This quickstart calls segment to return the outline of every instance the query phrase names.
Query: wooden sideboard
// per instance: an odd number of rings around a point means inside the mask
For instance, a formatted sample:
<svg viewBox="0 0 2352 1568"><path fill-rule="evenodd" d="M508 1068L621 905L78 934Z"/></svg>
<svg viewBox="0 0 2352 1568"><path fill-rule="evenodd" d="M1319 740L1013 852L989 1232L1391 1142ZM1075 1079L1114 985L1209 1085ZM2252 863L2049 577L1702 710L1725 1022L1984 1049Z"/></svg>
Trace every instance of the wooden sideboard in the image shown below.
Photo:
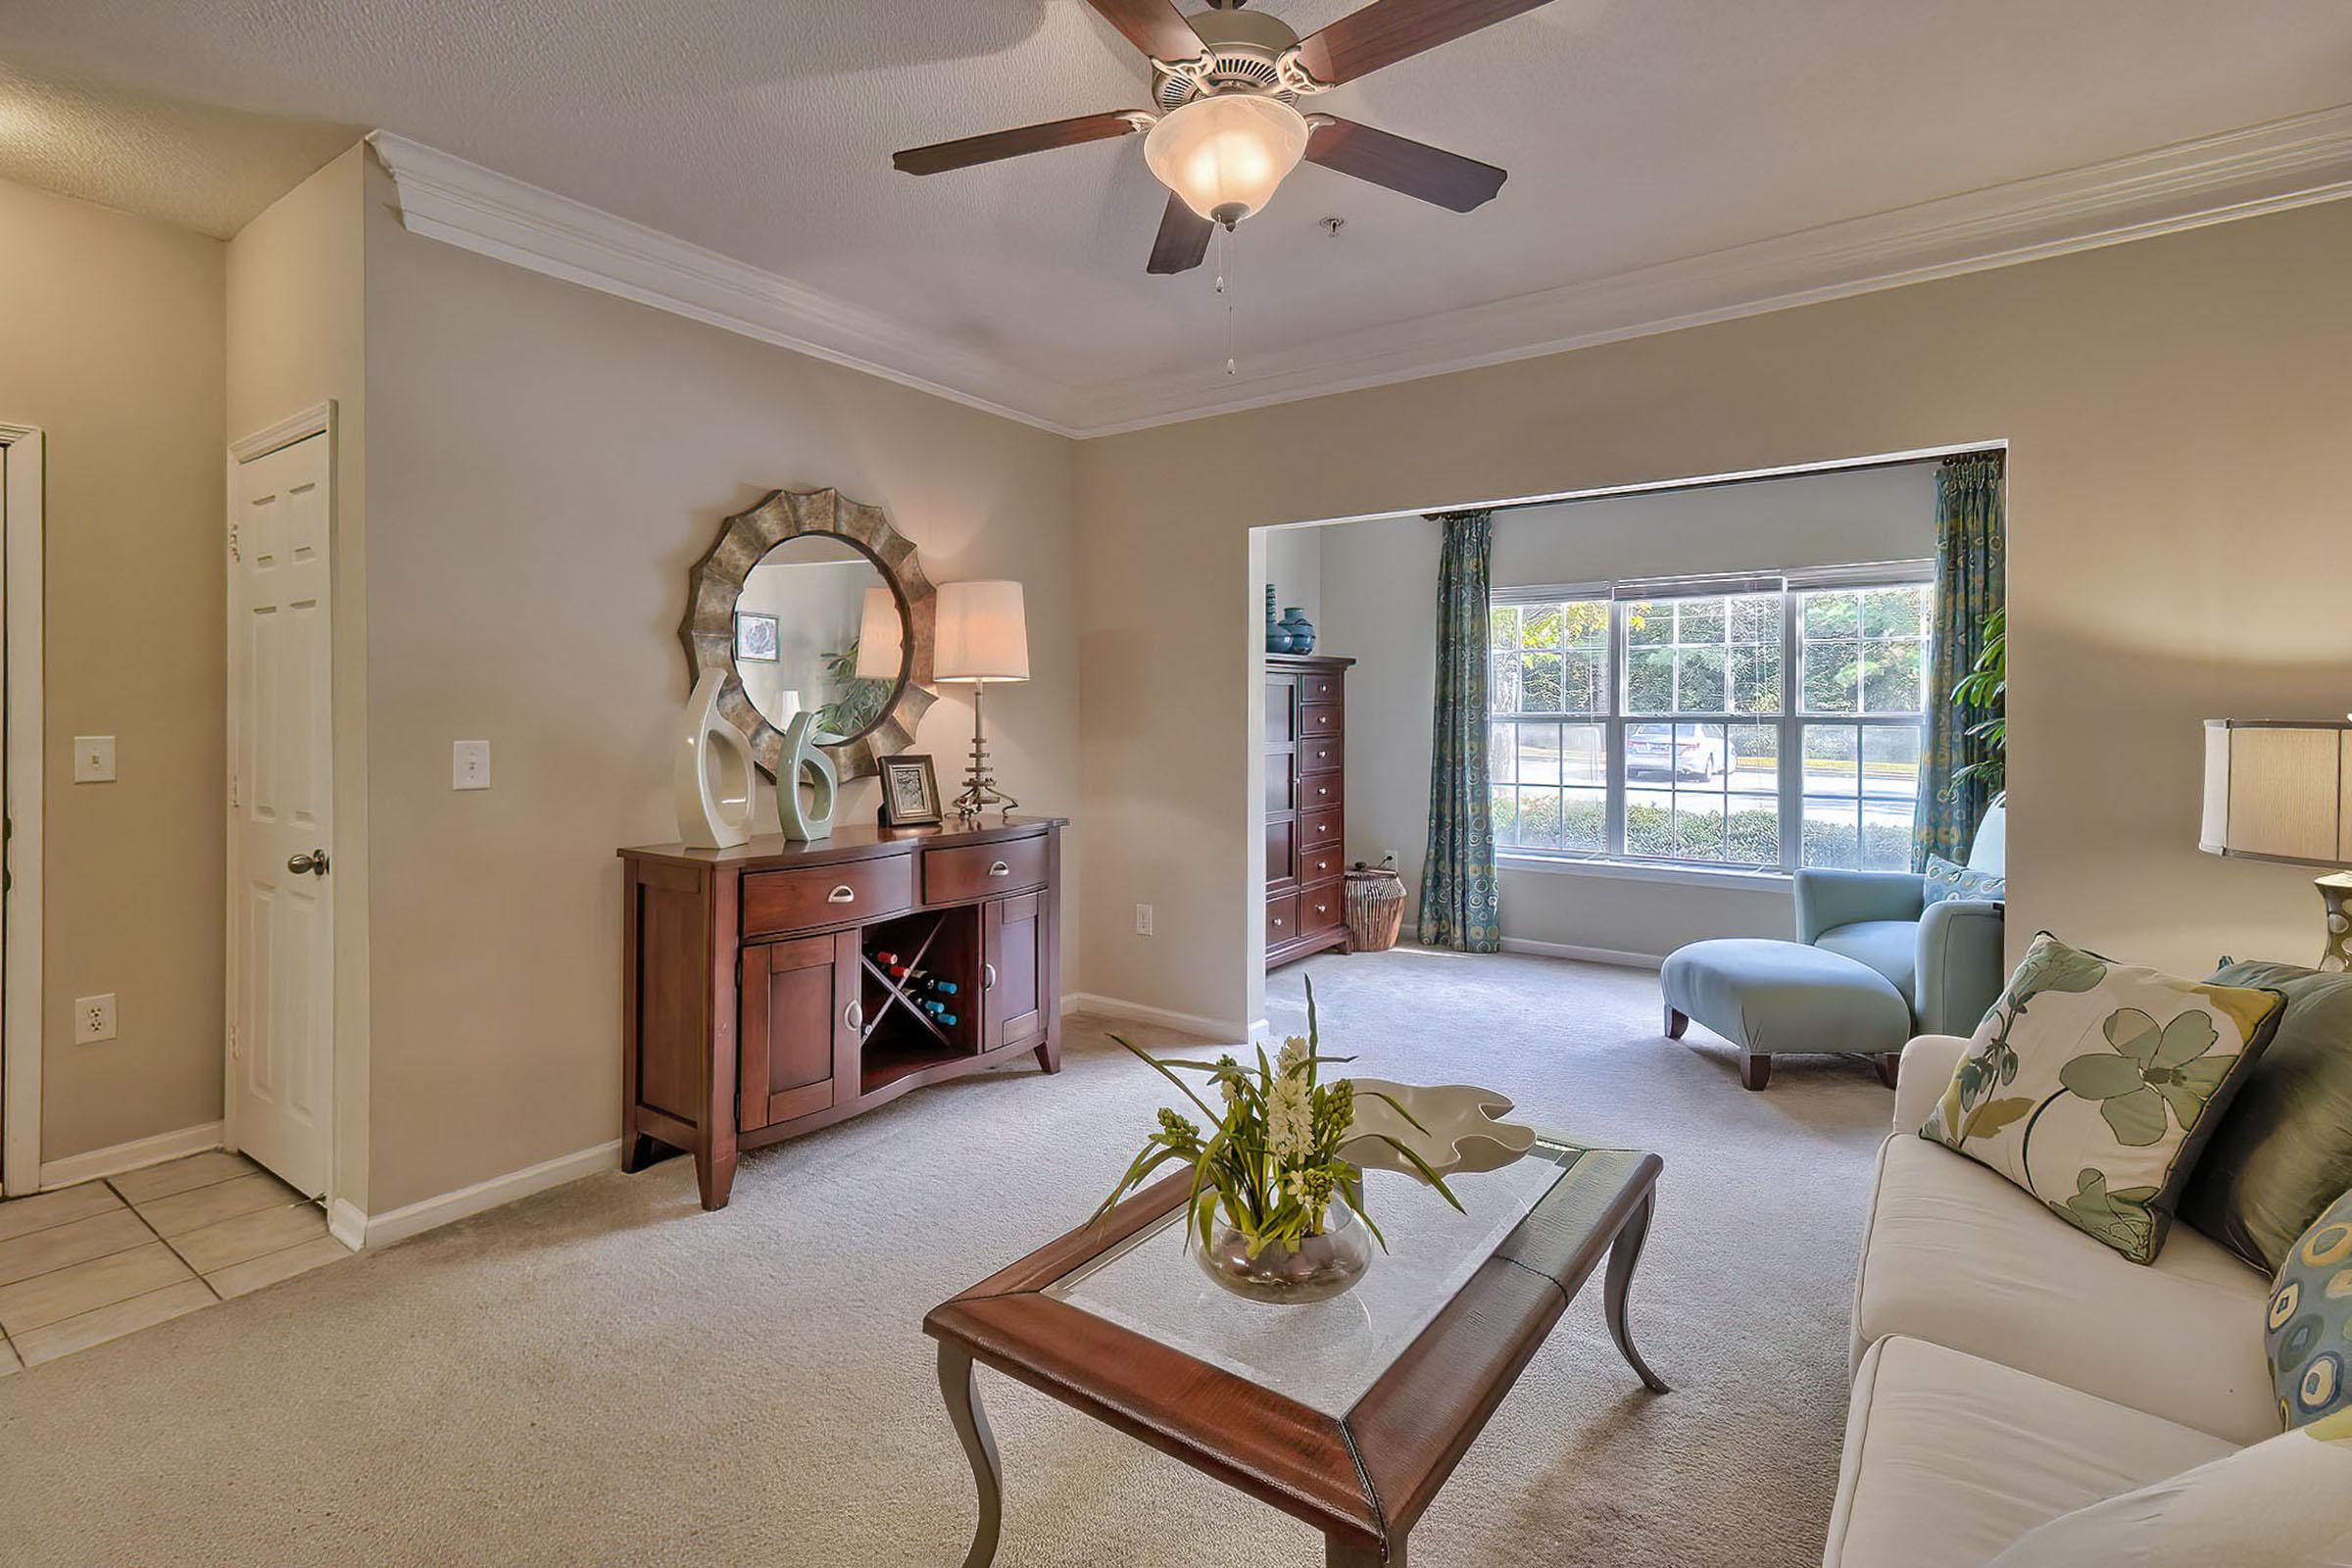
<svg viewBox="0 0 2352 1568"><path fill-rule="evenodd" d="M923 1085L983 1070L1031 1052L1047 1073L1059 1071L1059 819L1028 819L967 829L841 828L827 840L801 844L771 836L720 851L664 846L624 849L622 1169L636 1172L668 1149L693 1154L705 1209L726 1204L739 1152L848 1119Z"/></svg>
<svg viewBox="0 0 2352 1568"><path fill-rule="evenodd" d="M1269 968L1332 948L1345 948L1349 944L1345 911L1345 675L1351 659L1270 654L1265 656L1264 732L1265 822L1265 955Z"/></svg>

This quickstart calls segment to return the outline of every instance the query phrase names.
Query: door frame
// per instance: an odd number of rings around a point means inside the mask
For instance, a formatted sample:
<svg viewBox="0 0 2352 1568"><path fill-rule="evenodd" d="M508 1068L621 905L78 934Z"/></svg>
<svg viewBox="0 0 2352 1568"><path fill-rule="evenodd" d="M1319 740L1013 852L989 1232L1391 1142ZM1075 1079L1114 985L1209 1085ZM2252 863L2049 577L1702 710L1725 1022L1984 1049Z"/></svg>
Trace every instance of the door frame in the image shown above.
<svg viewBox="0 0 2352 1568"><path fill-rule="evenodd" d="M13 827L7 854L11 878L0 980L6 994L0 1019L0 1193L17 1197L39 1191L42 1039L42 822L45 757L43 704L44 516L44 433L39 427L0 422L0 447L5 449L5 737L6 810Z"/></svg>
<svg viewBox="0 0 2352 1568"><path fill-rule="evenodd" d="M327 399L231 443L227 450L223 515L224 649L233 649L239 619L235 576L238 560L233 532L238 514L239 476L242 466L318 435L326 438L327 576L333 585L340 552L339 418L336 400ZM236 872L239 823L230 786L237 760L235 751L242 704L230 661L224 693L223 844L224 985L220 1048L223 1147L236 1150L236 1065L229 1046L236 1021L239 951L235 935L238 907ZM332 1216L340 1198L338 1095L339 1018L330 993L323 1112L329 1136L323 1205ZM328 877L325 895L329 930L328 986L335 981L334 934L341 927L340 892L344 878ZM335 689L331 656L327 689L331 713ZM333 627L329 627L329 648L334 646ZM335 844L325 847L340 859Z"/></svg>

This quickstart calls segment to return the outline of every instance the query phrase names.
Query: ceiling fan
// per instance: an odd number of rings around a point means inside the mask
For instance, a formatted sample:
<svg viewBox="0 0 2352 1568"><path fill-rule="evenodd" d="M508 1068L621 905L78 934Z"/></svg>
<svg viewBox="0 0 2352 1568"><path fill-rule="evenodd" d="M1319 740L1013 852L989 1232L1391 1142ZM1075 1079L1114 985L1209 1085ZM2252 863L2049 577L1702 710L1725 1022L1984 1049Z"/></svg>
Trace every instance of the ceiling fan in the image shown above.
<svg viewBox="0 0 2352 1568"><path fill-rule="evenodd" d="M1262 208L1300 158L1463 214L1494 198L1507 176L1504 170L1314 110L1300 112L1297 102L1541 5L1547 0L1375 0L1305 38L1274 17L1242 10L1245 0L1211 0L1209 12L1187 17L1169 0L1089 0L1090 5L1150 58L1154 109L1101 113L949 141L896 153L895 169L923 175L1144 130L1146 163L1171 192L1147 268L1152 273L1178 273L1201 265L1215 224L1231 227Z"/></svg>

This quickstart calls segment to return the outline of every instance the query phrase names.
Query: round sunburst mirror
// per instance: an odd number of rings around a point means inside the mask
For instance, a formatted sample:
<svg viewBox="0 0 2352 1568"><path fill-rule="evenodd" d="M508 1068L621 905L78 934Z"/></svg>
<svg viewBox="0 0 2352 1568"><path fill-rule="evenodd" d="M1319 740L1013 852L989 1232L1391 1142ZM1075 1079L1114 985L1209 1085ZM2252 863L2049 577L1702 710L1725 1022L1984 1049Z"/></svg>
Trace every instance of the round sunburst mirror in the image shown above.
<svg viewBox="0 0 2352 1568"><path fill-rule="evenodd" d="M843 781L879 774L879 761L911 746L915 725L936 698L931 689L934 594L912 546L879 509L847 499L830 488L808 492L773 491L751 509L727 517L712 548L690 571L687 613L680 630L692 683L712 668L725 672L716 711L749 741L755 762L773 779L782 770L785 730L799 712L813 711L817 727L840 738L824 747Z"/></svg>

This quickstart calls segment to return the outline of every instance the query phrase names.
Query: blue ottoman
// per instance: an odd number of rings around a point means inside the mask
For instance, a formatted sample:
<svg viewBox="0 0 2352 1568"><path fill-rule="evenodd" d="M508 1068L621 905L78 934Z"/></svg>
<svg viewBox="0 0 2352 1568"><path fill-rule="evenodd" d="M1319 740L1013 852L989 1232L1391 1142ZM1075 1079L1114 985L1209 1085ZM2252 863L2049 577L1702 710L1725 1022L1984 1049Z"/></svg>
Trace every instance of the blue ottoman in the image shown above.
<svg viewBox="0 0 2352 1568"><path fill-rule="evenodd" d="M1912 1026L1909 1005L1890 981L1861 961L1818 948L1787 941L1733 939L1704 941L1680 948L1665 960L1661 974L1667 1036L1680 1039L1693 1018L1740 1048L1742 1084L1753 1092L1766 1087L1774 1054L1816 1053L1866 1054L1875 1058L1882 1077L1889 1086Z"/></svg>

